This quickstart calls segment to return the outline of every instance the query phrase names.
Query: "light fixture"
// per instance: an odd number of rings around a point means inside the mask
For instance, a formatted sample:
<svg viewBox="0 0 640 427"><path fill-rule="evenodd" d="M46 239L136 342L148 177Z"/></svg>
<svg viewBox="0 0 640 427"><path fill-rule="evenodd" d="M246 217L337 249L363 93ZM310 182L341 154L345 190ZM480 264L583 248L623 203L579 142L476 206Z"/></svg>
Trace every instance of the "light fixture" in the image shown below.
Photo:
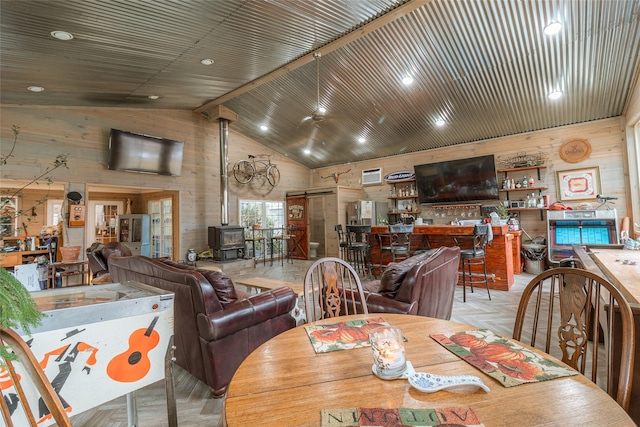
<svg viewBox="0 0 640 427"><path fill-rule="evenodd" d="M36 92L43 92L45 90L44 87L38 86L30 86L27 88L29 91Z"/></svg>
<svg viewBox="0 0 640 427"><path fill-rule="evenodd" d="M543 30L546 35L552 35L556 34L561 30L562 26L562 24L556 21L549 23Z"/></svg>
<svg viewBox="0 0 640 427"><path fill-rule="evenodd" d="M326 109L323 107L319 106L318 108L318 112L322 114L326 113Z"/></svg>
<svg viewBox="0 0 640 427"><path fill-rule="evenodd" d="M548 98L552 100L554 100L558 99L562 97L563 93L561 90L556 90L549 93Z"/></svg>
<svg viewBox="0 0 640 427"><path fill-rule="evenodd" d="M214 61L213 59L206 58L204 59L203 59L199 62L203 65L211 65L215 62Z"/></svg>
<svg viewBox="0 0 640 427"><path fill-rule="evenodd" d="M304 154L309 155L311 152L311 150L307 148L308 149L304 149Z"/></svg>
<svg viewBox="0 0 640 427"><path fill-rule="evenodd" d="M56 30L51 32L51 36L59 40L66 41L70 40L74 38L73 34L70 33L65 31Z"/></svg>
<svg viewBox="0 0 640 427"><path fill-rule="evenodd" d="M358 140L358 142L362 144L366 142L366 139L364 137L360 137Z"/></svg>
<svg viewBox="0 0 640 427"><path fill-rule="evenodd" d="M149 95L148 98L154 100L156 100L160 98L160 96L156 95Z"/></svg>
<svg viewBox="0 0 640 427"><path fill-rule="evenodd" d="M261 125L260 128L262 131L267 131L269 129L268 126L264 125Z"/></svg>
<svg viewBox="0 0 640 427"><path fill-rule="evenodd" d="M438 118L435 122L436 125L440 127L445 125L446 123L444 119L440 118Z"/></svg>
<svg viewBox="0 0 640 427"><path fill-rule="evenodd" d="M402 83L405 85L411 85L413 82L413 78L411 76L407 76L402 79Z"/></svg>

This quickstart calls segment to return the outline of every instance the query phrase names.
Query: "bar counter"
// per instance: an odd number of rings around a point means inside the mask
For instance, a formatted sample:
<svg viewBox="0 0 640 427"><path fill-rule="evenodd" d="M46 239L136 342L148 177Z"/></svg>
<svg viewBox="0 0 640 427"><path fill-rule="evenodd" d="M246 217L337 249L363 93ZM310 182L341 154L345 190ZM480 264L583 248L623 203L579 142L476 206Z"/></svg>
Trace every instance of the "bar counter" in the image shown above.
<svg viewBox="0 0 640 427"><path fill-rule="evenodd" d="M507 225L501 226L492 226L493 238L491 246L487 246L486 260L487 268L487 274L495 276L495 282L489 278L489 289L509 290L514 282L514 274L519 274L521 270L520 245L521 231L509 231ZM425 247L456 246L455 241L451 235L473 235L474 225L464 226L442 225L415 225L411 241L411 253L417 249ZM385 265L392 260L391 255L385 252L380 263L380 250L379 239L373 235L388 234L388 226L372 226L372 260L374 265L379 264ZM473 273L480 273L481 269L473 269ZM462 279L460 275L460 284L462 284Z"/></svg>

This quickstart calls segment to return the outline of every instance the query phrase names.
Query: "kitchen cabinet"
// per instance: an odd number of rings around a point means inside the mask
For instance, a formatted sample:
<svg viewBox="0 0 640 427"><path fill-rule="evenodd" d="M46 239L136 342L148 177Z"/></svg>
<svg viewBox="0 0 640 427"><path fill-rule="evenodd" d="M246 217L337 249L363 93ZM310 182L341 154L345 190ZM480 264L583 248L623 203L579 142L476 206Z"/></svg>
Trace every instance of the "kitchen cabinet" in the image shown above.
<svg viewBox="0 0 640 427"><path fill-rule="evenodd" d="M417 189L415 183L415 179L406 180L390 183L392 187L388 198L391 202L391 209L388 213L390 225L391 224L403 221L400 219L407 216L411 216L415 221L416 216L420 213Z"/></svg>
<svg viewBox="0 0 640 427"><path fill-rule="evenodd" d="M146 214L128 214L126 215L118 215L117 220L118 230L117 228L118 241L125 244L131 251L133 255L139 255L150 256L150 215Z"/></svg>

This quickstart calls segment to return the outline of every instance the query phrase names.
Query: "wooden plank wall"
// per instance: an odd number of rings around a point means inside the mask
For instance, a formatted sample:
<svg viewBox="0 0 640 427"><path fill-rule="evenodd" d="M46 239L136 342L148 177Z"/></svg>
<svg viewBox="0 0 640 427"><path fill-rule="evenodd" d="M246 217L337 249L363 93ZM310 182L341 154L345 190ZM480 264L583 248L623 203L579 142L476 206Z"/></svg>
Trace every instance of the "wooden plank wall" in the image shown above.
<svg viewBox="0 0 640 427"><path fill-rule="evenodd" d="M68 154L69 169L54 171L53 181L64 183L68 182L147 189L180 191L180 216L181 240L177 253L184 254L187 248L194 248L199 252L207 248L207 226L220 225L220 201L219 127L217 122L210 122L190 111L101 108L29 106L5 106L0 107L0 148L3 154L13 140L12 125L18 125L21 129L14 157L0 171L0 187L9 180L29 180L41 173L58 154ZM185 141L183 168L181 177L172 177L108 170L108 137L111 128ZM271 160L280 168L282 176L280 184L274 188L260 180L244 185L229 177L229 209L231 222L237 222L239 199L284 200L286 191L310 187L310 173L308 169L280 155L274 155ZM235 133L230 123L229 151L230 171L234 162L251 154L274 154L257 142Z"/></svg>
<svg viewBox="0 0 640 427"><path fill-rule="evenodd" d="M556 189L556 172L595 166L599 167L603 194L619 197L613 206L617 209L619 218L627 216L627 204L625 188L628 184L623 158L624 143L623 122L621 118L613 118L581 124L481 141L448 148L437 149L367 161L355 161L349 164L350 172L340 176L340 185L363 189L363 198L379 201L388 201L390 186L386 184L361 186L361 170L382 167L383 176L392 172L404 170L413 170L414 165L493 154L498 158L514 156L520 153L534 154L540 152L548 153L549 159L546 163L547 169L543 170L541 185L549 187L545 194L550 194L552 203L557 200ZM589 158L579 163L573 164L566 162L559 157L560 146L565 142L575 138L587 139L593 148ZM546 215L542 221L538 212L528 211L522 213L520 217L522 226L531 236L546 236ZM312 170L312 185L327 185L327 180L320 179L338 170L345 170L346 164ZM421 206L422 216L432 218L427 205ZM434 223L443 224L452 218L434 218ZM593 208L598 206L597 200L589 200ZM575 208L579 202L566 203Z"/></svg>

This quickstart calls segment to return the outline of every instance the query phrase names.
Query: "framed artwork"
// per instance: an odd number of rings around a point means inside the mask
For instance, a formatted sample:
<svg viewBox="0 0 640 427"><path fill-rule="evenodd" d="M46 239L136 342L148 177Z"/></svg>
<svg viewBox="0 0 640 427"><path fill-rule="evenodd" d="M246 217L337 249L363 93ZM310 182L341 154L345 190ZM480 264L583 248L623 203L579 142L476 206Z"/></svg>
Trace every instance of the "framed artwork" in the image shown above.
<svg viewBox="0 0 640 427"><path fill-rule="evenodd" d="M598 194L600 194L600 185L599 166L594 167L570 170L557 172L557 182L558 200L565 201L574 201L581 200L596 199Z"/></svg>

